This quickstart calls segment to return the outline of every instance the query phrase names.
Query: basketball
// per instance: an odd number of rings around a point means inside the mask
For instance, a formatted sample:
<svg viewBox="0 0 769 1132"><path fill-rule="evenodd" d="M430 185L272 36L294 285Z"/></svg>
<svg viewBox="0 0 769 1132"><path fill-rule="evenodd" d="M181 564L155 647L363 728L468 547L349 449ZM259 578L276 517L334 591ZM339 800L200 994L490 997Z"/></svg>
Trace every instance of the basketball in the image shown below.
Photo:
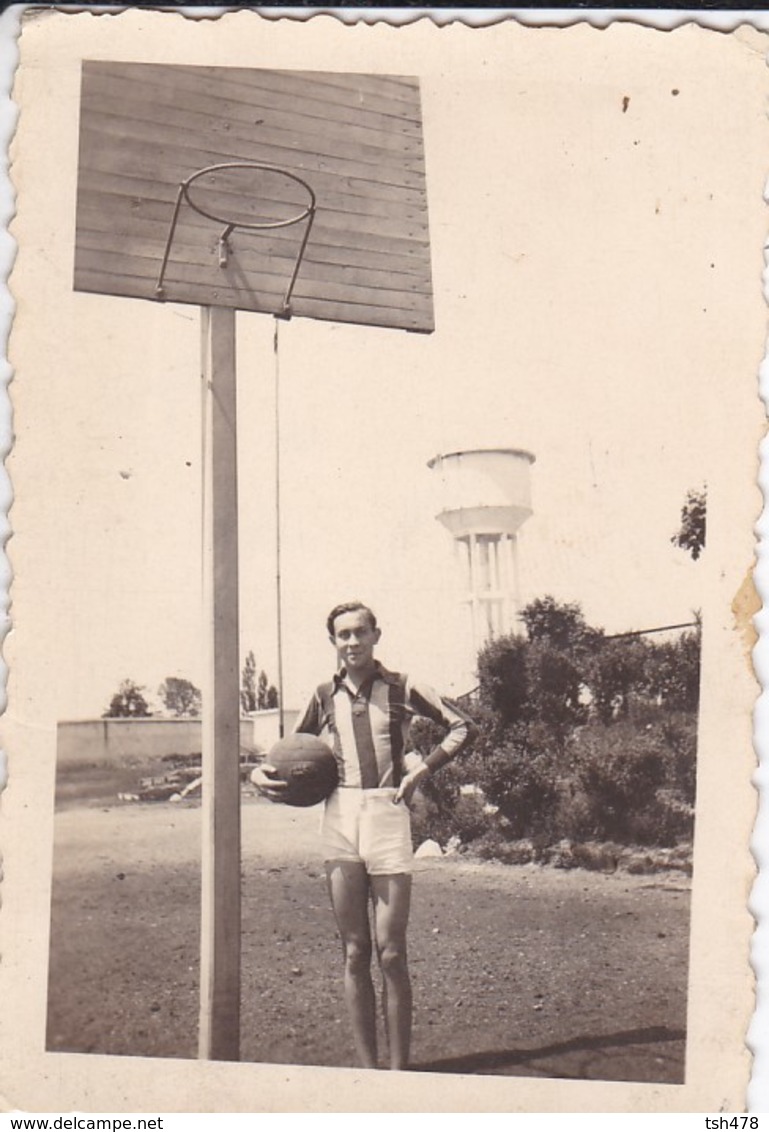
<svg viewBox="0 0 769 1132"><path fill-rule="evenodd" d="M336 760L329 746L315 735L296 733L279 740L270 751L266 760L276 768L277 776L288 783L287 789L281 792L280 800L286 804L301 807L313 806L327 798L338 785L338 772Z"/></svg>

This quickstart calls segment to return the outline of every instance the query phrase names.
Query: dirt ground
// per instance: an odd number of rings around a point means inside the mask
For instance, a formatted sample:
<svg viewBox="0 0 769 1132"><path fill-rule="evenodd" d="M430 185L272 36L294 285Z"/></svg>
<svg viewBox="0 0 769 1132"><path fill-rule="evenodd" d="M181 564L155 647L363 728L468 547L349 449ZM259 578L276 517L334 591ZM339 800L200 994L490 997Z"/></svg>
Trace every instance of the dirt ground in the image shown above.
<svg viewBox="0 0 769 1132"><path fill-rule="evenodd" d="M409 950L415 997L414 1070L673 1083L683 1082L688 949L689 883L683 875L637 876L475 863L456 857L420 862L415 875ZM79 803L71 797L57 814L50 953L48 1048L52 1050L167 1057L197 1056L200 808L192 803ZM341 997L341 952L317 852L318 810L296 810L243 796L242 1060L347 1067L355 1062Z"/></svg>

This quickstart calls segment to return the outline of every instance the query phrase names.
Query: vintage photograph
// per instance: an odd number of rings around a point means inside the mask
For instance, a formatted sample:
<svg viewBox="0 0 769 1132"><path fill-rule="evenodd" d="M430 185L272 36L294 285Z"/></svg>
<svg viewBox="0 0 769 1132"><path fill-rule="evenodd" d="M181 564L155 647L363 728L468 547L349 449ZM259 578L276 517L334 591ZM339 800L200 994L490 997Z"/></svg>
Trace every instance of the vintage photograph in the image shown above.
<svg viewBox="0 0 769 1132"><path fill-rule="evenodd" d="M209 22L132 11L107 22L52 11L25 23L15 93L21 112L11 174L17 187L12 474L15 637L10 638L10 767L21 766L13 837L36 839L28 860L38 932L26 958L39 976L21 1083L32 1064L73 1065L97 1092L125 1072L127 1094L146 1079L159 1106L248 1110L249 1076L225 1097L194 1077L194 1062L235 1063L271 1088L255 1110L293 1107L303 1081L320 1109L435 1107L439 1090L446 1108L685 1110L745 1107L752 991L749 965L752 795L752 525L761 506L754 469L763 416L757 389L765 316L761 295L766 37L748 26L726 37L690 25L667 35L645 27L526 29L508 20L487 28L268 20L247 11ZM24 747L41 760L31 780Z"/></svg>

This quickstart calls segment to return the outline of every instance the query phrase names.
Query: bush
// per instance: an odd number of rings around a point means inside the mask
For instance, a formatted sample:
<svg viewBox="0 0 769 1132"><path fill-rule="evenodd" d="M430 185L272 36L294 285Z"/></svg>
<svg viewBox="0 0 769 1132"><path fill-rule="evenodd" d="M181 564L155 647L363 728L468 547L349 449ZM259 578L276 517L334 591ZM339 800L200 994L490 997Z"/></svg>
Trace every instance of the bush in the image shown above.
<svg viewBox="0 0 769 1132"><path fill-rule="evenodd" d="M528 641L522 637L507 635L493 640L486 644L477 657L481 707L485 711L487 724L492 724L495 731L502 733L508 726L513 725L528 717L531 710L527 660L530 648Z"/></svg>
<svg viewBox="0 0 769 1132"><path fill-rule="evenodd" d="M512 865L523 865L535 862L537 858L537 850L531 839L507 840L502 831L497 828L489 831L471 845L472 856L485 860L490 860Z"/></svg>
<svg viewBox="0 0 769 1132"><path fill-rule="evenodd" d="M671 710L697 713L699 701L701 632L697 629L685 633L676 641L657 644L650 648L647 669L648 693Z"/></svg>
<svg viewBox="0 0 769 1132"><path fill-rule="evenodd" d="M614 872L619 866L623 850L621 845L611 842L578 842L566 838L544 849L540 855L541 862L563 869L582 868L593 871Z"/></svg>
<svg viewBox="0 0 769 1132"><path fill-rule="evenodd" d="M645 689L649 647L640 638L607 639L596 651L592 659L588 679L593 701L593 709L601 722L608 723L614 719L627 717L633 697Z"/></svg>
<svg viewBox="0 0 769 1132"><path fill-rule="evenodd" d="M529 719L541 729L546 729L550 740L561 746L574 728L587 719L587 706L581 701L582 677L581 666L570 656L546 642L535 642L528 647L527 668L529 687Z"/></svg>
<svg viewBox="0 0 769 1132"><path fill-rule="evenodd" d="M573 806L571 810L568 834L573 837L612 840L643 845L670 845L691 836L693 827L693 808L681 781L687 782L687 775L682 773L683 749L672 746L663 726L651 727L640 733L631 723L616 723L612 725L591 725L575 736L571 745Z"/></svg>
<svg viewBox="0 0 769 1132"><path fill-rule="evenodd" d="M670 767L669 774L670 784L686 804L693 807L695 802L696 784L697 722L693 715L682 712L673 715L668 714L661 722L661 730L670 753Z"/></svg>
<svg viewBox="0 0 769 1132"><path fill-rule="evenodd" d="M506 737L497 744L489 735L480 737L473 752L465 762L472 781L481 788L487 801L498 808L498 813L506 820L509 839L535 837L540 838L549 836L552 831L552 816L559 793L557 754L553 748L531 745L528 730L509 730Z"/></svg>
<svg viewBox="0 0 769 1132"><path fill-rule="evenodd" d="M534 723L546 727L554 740L561 744L572 728L585 720L587 709L581 701L583 657L582 649L574 656L555 646L546 636L530 641L516 635L506 635L493 640L484 646L478 656L479 698L485 732L497 738L504 736L512 728Z"/></svg>
<svg viewBox="0 0 769 1132"><path fill-rule="evenodd" d="M577 605L560 605L548 596L528 605L521 615L528 636L506 635L488 642L478 656L479 690L471 710L480 732L473 750L425 781L413 821L416 839L433 838L444 846L454 836L501 860L501 846L531 841L540 860L549 855L565 868L581 862L577 843L671 846L692 837L696 772L696 713L699 683L699 630L658 645L633 637L611 639L586 624ZM413 746L425 756L443 737L442 730L426 720L416 720L412 728ZM476 786L481 794L462 792L462 785Z"/></svg>
<svg viewBox="0 0 769 1132"><path fill-rule="evenodd" d="M436 840L444 849L452 838L458 838L462 845L467 845L485 834L488 829L490 815L484 811L483 796L458 794L453 802L447 804L444 795L437 800L429 784L422 788L421 794L416 795L412 811L412 839L415 847L428 839ZM443 769L433 782L437 782L444 773Z"/></svg>

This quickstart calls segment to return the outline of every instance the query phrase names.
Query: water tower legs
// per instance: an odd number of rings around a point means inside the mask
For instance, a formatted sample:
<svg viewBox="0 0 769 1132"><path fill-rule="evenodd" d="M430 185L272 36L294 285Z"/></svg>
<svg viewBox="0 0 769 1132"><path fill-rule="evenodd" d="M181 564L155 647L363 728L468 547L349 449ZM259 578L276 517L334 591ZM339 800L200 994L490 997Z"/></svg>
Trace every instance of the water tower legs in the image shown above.
<svg viewBox="0 0 769 1132"><path fill-rule="evenodd" d="M469 623L468 645L472 647L473 663L481 646L489 640L517 629L520 598L518 567L517 532L532 513L530 481L530 469L535 456L521 449L495 448L464 450L434 457L428 464L442 480L442 507L437 517L452 536L460 579L460 601L467 612Z"/></svg>

